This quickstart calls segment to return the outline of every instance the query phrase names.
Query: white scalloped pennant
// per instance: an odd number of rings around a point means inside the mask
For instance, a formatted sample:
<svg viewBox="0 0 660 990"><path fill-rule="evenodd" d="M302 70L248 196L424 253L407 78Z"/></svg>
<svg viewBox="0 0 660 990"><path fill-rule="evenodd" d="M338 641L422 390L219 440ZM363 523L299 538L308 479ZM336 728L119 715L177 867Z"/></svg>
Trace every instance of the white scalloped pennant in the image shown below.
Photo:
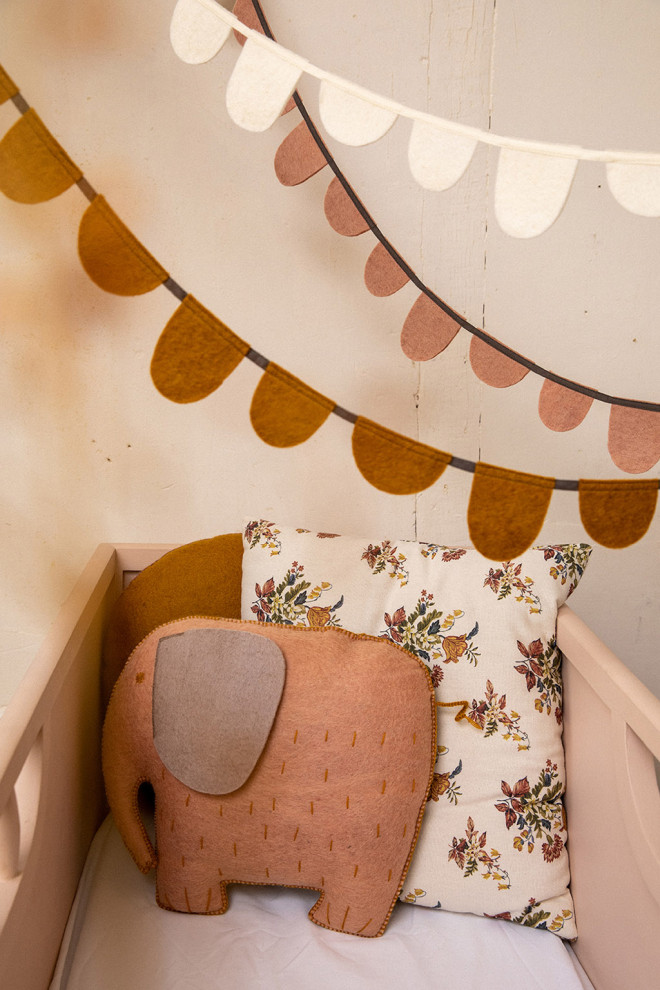
<svg viewBox="0 0 660 990"><path fill-rule="evenodd" d="M248 38L235 65L226 89L226 104L229 115L236 124L249 131L257 132L266 130L279 116L294 90L303 70L300 66L287 61L274 52Z"/></svg>
<svg viewBox="0 0 660 990"><path fill-rule="evenodd" d="M396 121L398 114L368 101L355 94L324 79L320 82L319 95L319 111L324 126L330 135L346 145L361 146L372 143L383 137Z"/></svg>
<svg viewBox="0 0 660 990"><path fill-rule="evenodd" d="M504 231L511 236L522 238L537 236L549 228L559 216L568 196L577 165L577 159L560 157L502 148L500 152L495 187L494 209L497 220Z"/></svg>
<svg viewBox="0 0 660 990"><path fill-rule="evenodd" d="M231 26L217 13L218 5L208 0L178 0L170 22L170 41L175 52L180 59L189 64L199 64L209 61L220 51L231 32Z"/></svg>
<svg viewBox="0 0 660 990"><path fill-rule="evenodd" d="M630 212L645 217L660 217L660 166L648 164L640 164L620 162L609 162L606 167L607 180L611 193L620 205Z"/></svg>
<svg viewBox="0 0 660 990"><path fill-rule="evenodd" d="M431 123L417 120L413 122L408 148L408 160L411 173L417 182L424 188L436 191L443 191L451 187L462 177L470 162L478 142L475 138L457 134Z"/></svg>

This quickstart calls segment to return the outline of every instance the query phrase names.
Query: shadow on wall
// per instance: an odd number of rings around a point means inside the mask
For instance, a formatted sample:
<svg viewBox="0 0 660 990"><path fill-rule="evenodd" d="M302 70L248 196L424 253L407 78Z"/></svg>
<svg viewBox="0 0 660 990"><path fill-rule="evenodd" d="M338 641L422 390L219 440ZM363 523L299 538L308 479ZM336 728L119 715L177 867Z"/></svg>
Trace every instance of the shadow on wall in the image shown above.
<svg viewBox="0 0 660 990"><path fill-rule="evenodd" d="M89 0L84 5L64 5L58 9L56 5L46 2L42 4L39 16L40 27L61 50L75 52L78 57L85 52L89 54L107 51L109 44L118 43L122 36L122 30L118 28L116 12L112 5L98 0Z"/></svg>

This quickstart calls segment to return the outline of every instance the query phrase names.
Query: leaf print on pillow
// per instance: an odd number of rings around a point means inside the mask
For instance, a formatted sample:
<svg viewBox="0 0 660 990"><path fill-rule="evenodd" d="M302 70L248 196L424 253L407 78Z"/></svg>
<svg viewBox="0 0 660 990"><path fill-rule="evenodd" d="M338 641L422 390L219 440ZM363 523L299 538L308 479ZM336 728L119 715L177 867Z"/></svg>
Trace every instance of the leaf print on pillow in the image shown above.
<svg viewBox="0 0 660 990"><path fill-rule="evenodd" d="M420 888L415 888L415 889L406 893L403 899L405 903L409 903L414 904L421 897L425 897L427 892Z"/></svg>
<svg viewBox="0 0 660 990"><path fill-rule="evenodd" d="M250 549L260 546L271 551L271 556L278 555L281 550L281 543L277 537L279 536L281 531L275 527L274 523L262 519L260 520L252 520L246 526L244 533L245 539Z"/></svg>
<svg viewBox="0 0 660 990"><path fill-rule="evenodd" d="M552 638L545 649L540 638L525 646L519 639L516 644L524 660L514 665L515 670L525 677L528 692L537 691L539 696L534 703L535 708L540 714L544 711L550 716L554 705L554 713L558 724L562 723L562 697L561 656L556 644L556 640Z"/></svg>
<svg viewBox="0 0 660 990"><path fill-rule="evenodd" d="M558 774L557 764L547 759L545 768L541 770L537 783L531 788L527 777L518 780L512 788L505 780L500 783L505 800L495 804L495 808L505 814L505 820L507 831L515 825L520 833L513 838L513 847L520 852L526 847L529 854L533 852L537 840L544 839L542 846L543 859L549 863L558 858L564 848L564 841L558 833L565 832L566 825L562 797L564 788Z"/></svg>
<svg viewBox="0 0 660 990"><path fill-rule="evenodd" d="M369 544L362 554L361 559L366 561L374 575L388 571L391 578L396 578L400 583L402 587L406 585L409 577L408 572L403 565L406 561L406 556L398 550L398 546L393 546L389 540L384 540L377 544Z"/></svg>
<svg viewBox="0 0 660 990"><path fill-rule="evenodd" d="M388 639L422 659L431 668L434 682L442 680L441 670L437 671L435 661L440 660L444 663L457 662L465 655L470 662L476 666L480 654L473 641L479 630L478 623L467 633L450 636L446 634L464 614L460 608L446 614L434 607L433 594L423 589L415 607L412 612L408 615L404 606L398 607L393 614L384 613L385 630L380 631L380 636Z"/></svg>
<svg viewBox="0 0 660 990"><path fill-rule="evenodd" d="M500 853L495 849L491 849L489 854L486 849L487 839L487 831L479 834L472 818L468 816L465 834L466 838L460 839L453 837L448 856L449 862L454 861L462 871L465 878L473 876L478 870L480 865L485 867L485 872L481 873L482 878L488 879L492 878L498 882L498 890L507 890L512 886L508 872L500 864Z"/></svg>
<svg viewBox="0 0 660 990"><path fill-rule="evenodd" d="M453 771L439 772L434 772L431 786L427 800L427 802L432 800L438 803L440 796L444 796L452 803L458 805L458 798L462 796L460 788L455 779L462 771L463 765L460 759L458 764ZM445 747L438 747L438 760L441 755L446 755L447 751Z"/></svg>
<svg viewBox="0 0 660 990"><path fill-rule="evenodd" d="M557 933L563 928L567 920L573 918L573 912L566 908L556 915L549 924L547 923L552 913L541 907L536 898L532 897L521 913L514 917L509 910L495 915L485 915L496 920L506 920L529 927L550 931Z"/></svg>
<svg viewBox="0 0 660 990"><path fill-rule="evenodd" d="M542 610L540 598L531 590L534 583L533 579L529 577L522 577L522 564L510 561L504 563L497 569L490 568L487 576L484 581L484 587L488 586L496 594L498 602L514 594L516 602L528 605L530 614L541 614Z"/></svg>
<svg viewBox="0 0 660 990"><path fill-rule="evenodd" d="M484 732L484 737L487 738L499 733L501 726L503 730L502 737L505 741L512 740L518 744L518 751L528 750L530 746L528 733L520 728L520 716L516 711L506 712L506 693L499 697L495 691L491 680L486 680L485 699L478 701L474 698L468 715L469 720L480 727Z"/></svg>
<svg viewBox="0 0 660 990"><path fill-rule="evenodd" d="M443 562L447 562L457 560L466 555L467 551L465 548L453 548L431 543L422 544L421 555L432 560L443 550L441 558Z"/></svg>
<svg viewBox="0 0 660 990"><path fill-rule="evenodd" d="M467 637L465 633L461 635L447 636L444 640L443 645L446 655L445 663L450 662L456 663L463 656L467 650Z"/></svg>
<svg viewBox="0 0 660 990"><path fill-rule="evenodd" d="M274 576L270 578L262 585L255 583L256 601L251 602L251 611L259 621L311 627L336 626L342 625L334 613L345 603L343 594L334 605L313 605L325 593L332 590L332 583L324 581L312 588L311 582L304 578L304 566L294 561L279 584L275 584Z"/></svg>
<svg viewBox="0 0 660 990"><path fill-rule="evenodd" d="M570 579L570 584L567 598L571 595L578 583L590 558L592 547L586 544L571 544L567 545L557 545L539 548L544 555L546 561L552 560L553 564L549 572L552 577L563 585Z"/></svg>

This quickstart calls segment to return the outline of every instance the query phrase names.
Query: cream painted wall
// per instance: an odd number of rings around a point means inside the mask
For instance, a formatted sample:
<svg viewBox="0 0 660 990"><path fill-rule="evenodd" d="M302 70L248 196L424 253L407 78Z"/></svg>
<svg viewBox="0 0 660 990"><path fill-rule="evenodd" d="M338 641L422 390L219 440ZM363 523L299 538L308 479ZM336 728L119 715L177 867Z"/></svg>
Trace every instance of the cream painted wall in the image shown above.
<svg viewBox="0 0 660 990"><path fill-rule="evenodd" d="M410 285L388 299L372 298L362 283L363 264L376 241L368 234L352 240L334 234L322 215L328 169L294 190L280 186L272 168L276 148L298 119L296 110L261 135L247 134L230 122L224 104L224 88L239 50L233 39L212 63L187 67L172 53L168 36L173 0L70 0L63 6L40 0L4 0L0 9L0 61L91 183L176 280L254 347L348 409L462 457L559 477L625 478L606 453L607 407L596 404L581 427L565 435L548 432L536 414L540 380L531 375L512 389L494 390L478 382L467 363L468 334L461 333L443 356L415 366L400 352L399 331L416 292ZM0 198L0 358L2 575L0 706L10 697L45 631L95 545L103 540L183 542L238 529L247 513L329 530L461 543L467 540L466 510L472 476L451 469L430 489L416 497L393 497L374 490L362 479L351 457L349 424L333 416L309 442L285 452L266 447L252 431L247 411L260 371L244 361L221 389L199 404L175 406L155 391L148 373L153 348L177 301L163 288L129 300L105 294L90 282L76 258L77 227L87 202L75 187L48 203L28 207ZM263 0L277 40L313 62L406 104L510 135L589 145L660 149L658 113L660 6L655 0L560 0L552 4L515 0L391 0L377 6L367 0ZM340 165L389 239L426 282L471 321L556 372L607 391L657 400L660 221L632 217L612 200L599 166L580 166L567 208L549 232L529 242L504 236L493 219L494 154L481 148L461 182L444 194L424 192L410 179L406 161L407 126L401 120L381 142L355 151L329 142ZM660 695L657 657L660 524L657 518L645 540L622 552L597 548L573 606L652 689ZM575 493L555 493L539 542L584 541ZM300 88L317 122L316 84L308 79ZM0 133L19 116L11 103L0 106Z"/></svg>

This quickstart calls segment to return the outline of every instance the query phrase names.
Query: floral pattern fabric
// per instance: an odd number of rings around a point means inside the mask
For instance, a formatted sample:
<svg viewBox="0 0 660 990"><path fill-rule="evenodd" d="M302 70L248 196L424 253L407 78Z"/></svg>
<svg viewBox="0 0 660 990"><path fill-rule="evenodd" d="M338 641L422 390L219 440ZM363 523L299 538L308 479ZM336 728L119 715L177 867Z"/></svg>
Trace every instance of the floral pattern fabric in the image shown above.
<svg viewBox="0 0 660 990"><path fill-rule="evenodd" d="M361 539L280 526L269 520L251 518L244 526L242 618L309 626L333 625L387 639L418 657L428 668L438 701L438 754L423 824L401 899L419 905L504 918L522 925L545 928L569 939L577 934L570 892L566 826L563 804L565 781L562 733L561 657L555 642L556 612L581 579L592 549L586 545L556 545L530 549L517 560L492 563L472 549L385 538Z"/></svg>

